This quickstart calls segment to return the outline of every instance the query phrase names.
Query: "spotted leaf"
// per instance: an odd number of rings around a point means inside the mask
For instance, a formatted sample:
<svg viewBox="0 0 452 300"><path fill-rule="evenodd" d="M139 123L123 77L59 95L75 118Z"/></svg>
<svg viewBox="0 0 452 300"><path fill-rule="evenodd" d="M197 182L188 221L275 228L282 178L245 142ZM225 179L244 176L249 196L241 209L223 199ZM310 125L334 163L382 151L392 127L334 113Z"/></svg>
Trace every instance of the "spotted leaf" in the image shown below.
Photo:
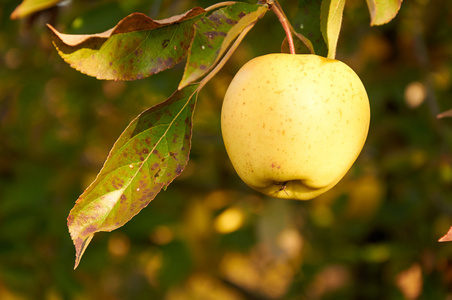
<svg viewBox="0 0 452 300"><path fill-rule="evenodd" d="M134 80L147 77L172 67L186 57L194 32L193 25L206 11L198 6L183 14L162 20L154 20L141 13L133 13L120 21L114 28L98 34L81 35L64 34L49 25L53 33L53 42L61 57L74 68L83 73L98 79L115 80Z"/></svg>
<svg viewBox="0 0 452 300"><path fill-rule="evenodd" d="M179 85L179 89L207 74L216 64L232 43L245 28L254 23L265 14L268 8L264 5L258 5L243 3L234 3L223 8L216 10L209 15L204 16L198 20L194 26L196 32L188 55L188 59L183 77Z"/></svg>
<svg viewBox="0 0 452 300"><path fill-rule="evenodd" d="M166 188L184 169L188 161L191 142L192 118L197 96L197 85L190 85L174 94L165 101L145 111L129 124L114 145L103 167L95 180L84 192L76 202L68 217L68 225L70 234L76 249L76 259L75 268L79 263L82 255L95 233L102 231L111 231L122 226L149 204L161 190Z"/></svg>

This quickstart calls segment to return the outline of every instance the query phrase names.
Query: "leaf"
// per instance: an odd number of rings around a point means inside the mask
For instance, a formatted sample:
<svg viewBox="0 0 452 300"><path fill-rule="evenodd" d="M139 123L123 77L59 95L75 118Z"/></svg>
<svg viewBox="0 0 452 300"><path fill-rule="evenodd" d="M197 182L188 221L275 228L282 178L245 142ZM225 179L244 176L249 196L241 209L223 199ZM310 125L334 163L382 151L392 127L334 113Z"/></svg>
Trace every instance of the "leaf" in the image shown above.
<svg viewBox="0 0 452 300"><path fill-rule="evenodd" d="M114 27L109 30L99 34L79 35L62 34L49 25L53 33L53 41L61 57L74 68L81 72L98 79L115 80L135 80L147 77L172 67L183 59L187 54L194 31L193 25L206 11L197 6L184 14L157 21L152 19L141 13L134 13L124 18Z"/></svg>
<svg viewBox="0 0 452 300"><path fill-rule="evenodd" d="M293 36L293 40L295 49L295 53L300 54L315 54L314 47L310 40L301 34L297 32L291 27L291 31ZM290 53L290 49L287 37L283 40L283 42L281 46L281 52L286 53Z"/></svg>
<svg viewBox="0 0 452 300"><path fill-rule="evenodd" d="M323 0L321 7L321 29L323 37L327 45L328 51L327 58L334 59L336 55L337 44L341 27L342 19L343 12L345 4L345 0Z"/></svg>
<svg viewBox="0 0 452 300"><path fill-rule="evenodd" d="M387 23L393 19L397 14L402 4L402 0L367 0L367 2L371 18L371 26L381 25Z"/></svg>
<svg viewBox="0 0 452 300"><path fill-rule="evenodd" d="M320 26L321 0L299 0L298 9L295 14L293 24L294 32L300 32L300 34L308 39L312 43L313 49L313 53L323 56L327 56L327 47L325 42L323 38ZM297 51L297 53L303 53L298 51Z"/></svg>
<svg viewBox="0 0 452 300"><path fill-rule="evenodd" d="M245 28L254 23L265 14L268 8L263 5L256 5L244 3L236 3L217 10L210 14L199 19L194 26L196 32L188 54L188 58L183 77L179 85L180 89L208 73L219 60L234 40Z"/></svg>
<svg viewBox="0 0 452 300"><path fill-rule="evenodd" d="M440 242L445 242L452 241L452 226L447 233L447 234L440 238L439 241Z"/></svg>
<svg viewBox="0 0 452 300"><path fill-rule="evenodd" d="M439 119L447 117L452 117L452 109L450 110L448 110L441 113L437 115L438 120Z"/></svg>
<svg viewBox="0 0 452 300"><path fill-rule="evenodd" d="M40 11L56 6L59 3L63 1L61 0L25 0L18 6L17 6L15 10L11 13L10 17L12 20L27 17L27 16Z"/></svg>
<svg viewBox="0 0 452 300"><path fill-rule="evenodd" d="M320 0L317 6L318 6L318 13L316 17L313 17L313 13L307 7L316 1L310 0L298 0L299 8L296 15L298 18L295 19L295 25L297 29L303 29L304 25L300 22L301 20L305 22L309 19L315 20L309 28L315 27L319 23L318 21L320 17ZM287 22L292 36L295 50L295 53L300 54L315 54L314 46L310 39L303 35L309 32L304 30L304 34L297 32L291 23ZM281 52L286 53L290 53L290 49L288 40L287 35L282 43L281 48ZM282 14L285 19L288 19L284 12L284 11L278 2L274 2L273 4L274 6L273 8L274 12L278 11ZM320 32L319 26L317 26L320 39L323 42ZM309 11L310 13L306 14ZM274 9L276 7L276 11Z"/></svg>
<svg viewBox="0 0 452 300"><path fill-rule="evenodd" d="M79 198L70 213L68 219L68 228L76 249L76 258L75 267L77 267L86 248L96 232L105 231L111 231L122 226L149 204L161 190L166 188L184 169L188 161L191 142L192 122L192 116L196 101L198 85L190 85L184 89L176 92L165 101L145 111L129 124L114 145L102 169L95 180L84 192Z"/></svg>

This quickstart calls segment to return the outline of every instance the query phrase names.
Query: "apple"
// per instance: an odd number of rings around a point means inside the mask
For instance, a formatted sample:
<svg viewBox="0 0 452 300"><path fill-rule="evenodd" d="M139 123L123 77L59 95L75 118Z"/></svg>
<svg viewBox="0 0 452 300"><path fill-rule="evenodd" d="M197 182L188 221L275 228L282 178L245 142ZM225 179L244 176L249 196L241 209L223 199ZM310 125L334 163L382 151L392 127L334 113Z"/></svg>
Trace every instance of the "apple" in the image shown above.
<svg viewBox="0 0 452 300"><path fill-rule="evenodd" d="M233 166L240 178L250 187L266 195L277 198L305 200L311 199L329 190L341 180L358 157L366 141L370 119L370 112L368 96L360 79L354 71L343 62L315 55L281 54L269 54L252 59L241 68L230 83L225 95L221 113L221 129L226 150Z"/></svg>

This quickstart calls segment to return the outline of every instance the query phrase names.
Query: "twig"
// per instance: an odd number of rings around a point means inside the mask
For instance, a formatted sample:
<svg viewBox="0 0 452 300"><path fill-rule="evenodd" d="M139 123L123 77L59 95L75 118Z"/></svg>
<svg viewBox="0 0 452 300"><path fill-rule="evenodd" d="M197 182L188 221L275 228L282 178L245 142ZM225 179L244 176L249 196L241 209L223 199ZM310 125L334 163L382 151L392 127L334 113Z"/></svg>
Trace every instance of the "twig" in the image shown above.
<svg viewBox="0 0 452 300"><path fill-rule="evenodd" d="M290 52L292 54L296 54L295 49L293 38L291 31L291 26L289 23L287 18L278 2L276 0L274 1L268 1L269 8L274 12L281 24L286 34Z"/></svg>
<svg viewBox="0 0 452 300"><path fill-rule="evenodd" d="M225 1L227 2L222 2L214 4L204 9L207 11L211 11L216 9L220 7L231 5L237 3L236 1Z"/></svg>

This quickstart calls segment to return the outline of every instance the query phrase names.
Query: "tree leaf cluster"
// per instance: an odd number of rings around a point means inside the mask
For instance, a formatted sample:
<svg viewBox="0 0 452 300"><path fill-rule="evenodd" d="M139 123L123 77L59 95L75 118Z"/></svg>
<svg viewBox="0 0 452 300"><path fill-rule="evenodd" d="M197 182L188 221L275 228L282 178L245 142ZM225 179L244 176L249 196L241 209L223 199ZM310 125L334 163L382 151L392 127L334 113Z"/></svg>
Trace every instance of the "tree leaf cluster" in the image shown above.
<svg viewBox="0 0 452 300"><path fill-rule="evenodd" d="M122 226L152 201L161 189L165 189L184 169L188 161L192 129L192 119L198 91L223 65L237 45L231 45L235 41L240 42L243 37L239 35L253 26L272 5L281 8L278 2L269 1L254 5L243 3L225 2L214 5L206 9L195 7L182 14L157 21L141 13L133 13L119 21L113 28L98 34L63 34L50 25L54 44L62 58L72 67L82 73L104 80L133 80L142 79L173 67L186 58L185 69L177 91L165 101L145 111L132 121L116 142L98 176L79 198L68 218L68 227L76 248L76 266L94 234L99 231L110 231ZM290 31L295 37L297 53L321 53L327 50L327 57L334 59L342 23L345 0L325 0L321 1L300 1L299 5L307 12L303 16L306 27L300 23L301 34L290 25ZM388 22L396 16L402 1L375 1L367 0L372 25L380 25ZM57 1L25 0L11 15L12 20L61 4ZM282 51L287 51L287 38L282 44Z"/></svg>

